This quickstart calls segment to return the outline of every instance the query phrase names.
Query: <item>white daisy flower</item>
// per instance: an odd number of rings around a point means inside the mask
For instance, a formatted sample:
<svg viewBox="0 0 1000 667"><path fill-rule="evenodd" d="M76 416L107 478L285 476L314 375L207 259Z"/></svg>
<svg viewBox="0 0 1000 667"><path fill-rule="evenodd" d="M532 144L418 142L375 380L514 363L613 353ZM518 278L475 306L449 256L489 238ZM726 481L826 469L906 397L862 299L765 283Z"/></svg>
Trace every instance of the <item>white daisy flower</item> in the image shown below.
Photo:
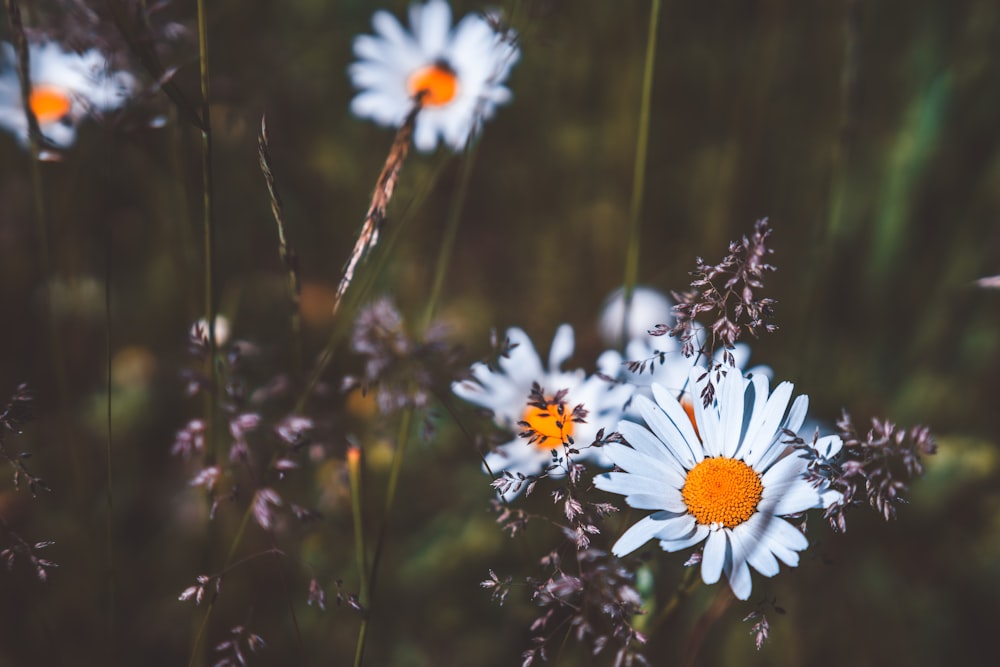
<svg viewBox="0 0 1000 667"><path fill-rule="evenodd" d="M412 35L391 15L384 11L375 12L372 23L377 36L361 35L354 40L353 49L358 59L348 70L352 82L360 91L351 103L351 110L357 116L371 119L384 126L400 127L417 103L421 106L416 119L413 141L418 150L429 153L436 147L439 137L455 151L463 150L469 136L477 132L482 121L489 119L497 107L511 100L511 92L502 84L520 55L511 33L500 35L481 15L469 14L451 30L451 10L446 0L430 0L424 4L411 4L409 13Z"/></svg>
<svg viewBox="0 0 1000 667"><path fill-rule="evenodd" d="M751 593L750 566L768 578L778 573L780 561L793 568L809 542L801 531L782 517L832 505L840 494L826 487L817 487L805 479L807 458L785 444L784 429L798 433L808 408L808 396L798 396L786 412L793 385L784 381L769 394L767 378L760 374L746 379L737 370L731 369L717 382L714 402L706 409L700 400L694 403L695 425L673 394L657 384L651 388L655 401L640 396L635 399L647 427L623 420L617 428L631 446L614 443L604 446L605 453L623 472L604 473L594 480L598 488L623 495L632 508L657 510L628 529L611 549L619 557L632 552L651 539L658 539L664 551L679 551L704 541L701 574L706 584L716 583L724 572L736 597L745 601ZM838 436L819 437L814 446L825 456L836 456L842 444ZM691 384L697 394L707 381L705 369L697 368L691 372Z"/></svg>
<svg viewBox="0 0 1000 667"><path fill-rule="evenodd" d="M121 107L134 93L137 81L127 72L110 70L106 58L95 48L81 54L63 51L58 44L52 42L32 43L29 50L31 92L29 103L37 118L42 135L56 148L67 148L74 143L77 125L86 118ZM10 43L2 43L0 47L4 61L3 69L0 73L0 126L13 134L22 146L28 146L28 126L22 100L15 50Z"/></svg>
<svg viewBox="0 0 1000 667"><path fill-rule="evenodd" d="M658 324L665 323L673 319L672 303L670 299L658 290L640 285L633 289L631 302L628 314L628 323L624 322L625 314L624 288L620 288L611 293L604 302L599 319L599 331L602 339L607 346L618 347L623 343L623 332L625 342L649 338L648 332Z"/></svg>
<svg viewBox="0 0 1000 667"><path fill-rule="evenodd" d="M694 400L689 381L691 372L698 362L698 357L684 357L680 341L668 335L652 336L644 331L632 337L626 344L624 356L617 350L607 350L598 358L597 367L602 374L636 386L636 394L652 398L652 385L660 385L676 396L680 396L681 404L694 420ZM761 375L770 379L773 374L771 368L765 365L758 365L746 370L750 357L750 346L744 343L737 343L731 351L737 369L748 375ZM628 408L627 415L634 419L640 418L634 401ZM657 322L650 319L645 325L647 330L659 323L670 323L672 315ZM715 363L723 363L722 350L715 355ZM654 313L652 301L644 298L650 309L643 312ZM630 362L645 362L642 367L630 368ZM618 308L617 314L620 323L623 312ZM613 300L610 304L610 310L615 309Z"/></svg>
<svg viewBox="0 0 1000 667"><path fill-rule="evenodd" d="M480 362L471 367L472 380L453 383L452 390L462 399L491 410L495 421L500 427L518 432L527 430L518 424L525 421L535 433L544 436L532 444L526 438L516 437L486 455L486 464L494 475L506 470L514 475L537 475L552 463L552 449L561 451L564 440L570 437L580 451L573 460L591 460L603 465L611 465L599 454L604 448L589 448L601 427L611 430L621 417L623 407L633 392L632 386L611 383L595 375L588 376L583 369L565 371L560 369L573 352L574 336L572 327L564 324L557 330L549 353L548 368L544 367L530 339L520 328L508 329L507 338L513 346L508 356L498 360L499 370L495 371ZM556 412L556 394L565 391L562 401L568 412L580 404L588 412L583 423L559 417ZM528 405L534 383L542 388L548 409ZM524 485L518 485L504 495L509 499L517 495ZM556 478L566 471L557 467L548 473Z"/></svg>

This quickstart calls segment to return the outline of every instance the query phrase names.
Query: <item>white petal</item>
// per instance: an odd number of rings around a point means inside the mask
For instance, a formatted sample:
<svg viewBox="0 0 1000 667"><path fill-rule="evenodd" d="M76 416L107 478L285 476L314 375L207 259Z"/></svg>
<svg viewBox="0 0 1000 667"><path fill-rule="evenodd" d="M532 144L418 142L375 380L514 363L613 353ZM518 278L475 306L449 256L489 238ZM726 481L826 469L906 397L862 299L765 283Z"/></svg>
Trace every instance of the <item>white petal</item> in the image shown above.
<svg viewBox="0 0 1000 667"><path fill-rule="evenodd" d="M672 517L666 512L657 512L641 520L629 528L616 542L611 549L615 556L622 557L634 551L655 537L657 533L665 527L665 522Z"/></svg>
<svg viewBox="0 0 1000 667"><path fill-rule="evenodd" d="M819 438L816 442L814 447L819 454L827 458L832 458L838 455L842 448L842 441L840 437L836 435L830 435Z"/></svg>
<svg viewBox="0 0 1000 667"><path fill-rule="evenodd" d="M610 443L602 448L610 460L616 465L626 471L652 478L658 478L663 479L665 485L669 484L678 490L683 484L683 478L680 485L676 484L678 477L676 470L671 467L667 460L649 457L628 446L618 443Z"/></svg>
<svg viewBox="0 0 1000 667"><path fill-rule="evenodd" d="M822 507L822 500L819 491L803 479L798 483L791 484L780 495L779 499L771 511L776 515L782 516L800 513L809 509Z"/></svg>
<svg viewBox="0 0 1000 667"><path fill-rule="evenodd" d="M790 398L793 387L791 383L781 382L767 400L759 422L750 425L746 438L743 460L749 465L756 468L757 463L770 447L779 428ZM767 382L765 377L762 382Z"/></svg>
<svg viewBox="0 0 1000 667"><path fill-rule="evenodd" d="M436 125L426 120L422 115L418 114L413 136L413 144L418 151L426 153L432 152L436 147L438 139L438 129Z"/></svg>
<svg viewBox="0 0 1000 667"><path fill-rule="evenodd" d="M680 509L673 509L672 507L662 506L655 509L668 509L679 512L686 512L687 508L683 504L678 488L673 488L667 485L660 479L642 474L636 474L620 472L608 472L595 477L594 481L597 488L609 492L624 495L639 494L673 496L677 497L674 502L682 504Z"/></svg>
<svg viewBox="0 0 1000 667"><path fill-rule="evenodd" d="M574 333L572 327L567 324L562 324L557 330L550 349L549 362L549 368L551 372L558 372L565 361L572 355L574 348Z"/></svg>
<svg viewBox="0 0 1000 667"><path fill-rule="evenodd" d="M704 525L695 523L692 517L690 526L687 528L691 532L684 536L669 540L662 540L660 544L661 548L668 552L675 552L692 546L704 540L709 533L709 528Z"/></svg>
<svg viewBox="0 0 1000 667"><path fill-rule="evenodd" d="M719 453L728 458L735 458L738 449L741 441L746 388L746 382L738 370L730 368L725 376L720 382L719 390L720 424L720 431Z"/></svg>
<svg viewBox="0 0 1000 667"><path fill-rule="evenodd" d="M654 536L661 541L661 545L664 543L672 543L681 540L687 540L690 536L696 525L694 518L688 514L681 514L665 521L663 528Z"/></svg>
<svg viewBox="0 0 1000 667"><path fill-rule="evenodd" d="M765 576L771 577L779 572L779 565L776 559L767 546L764 539L766 522L780 520L757 512L744 523L732 530L734 540L740 540L743 552L746 556L747 562L756 570Z"/></svg>
<svg viewBox="0 0 1000 667"><path fill-rule="evenodd" d="M542 382L545 374L534 346L530 339L522 329L514 327L507 330L506 337L513 347L507 357L501 357L498 361L498 365L511 379L513 383L524 388L524 401L528 401L528 395L533 381Z"/></svg>
<svg viewBox="0 0 1000 667"><path fill-rule="evenodd" d="M808 395L800 395L794 401L785 422L781 427L797 433L801 427L808 410Z"/></svg>
<svg viewBox="0 0 1000 667"><path fill-rule="evenodd" d="M716 385L716 394L713 403L706 408L701 398L701 391L715 374L697 366L691 369L689 377L689 386L693 388L691 392L693 401L696 422L701 438L702 447L706 456L715 457L721 455L721 433L722 429L717 405L719 398L719 384Z"/></svg>
<svg viewBox="0 0 1000 667"><path fill-rule="evenodd" d="M637 451L653 459L663 459L666 463L665 467L670 471L666 479L667 483L676 488L682 488L686 475L677 456L670 448L654 437L650 431L633 422L621 421L618 425L618 430L632 447Z"/></svg>
<svg viewBox="0 0 1000 667"><path fill-rule="evenodd" d="M736 545L734 542L732 560L726 562L726 578L729 579L729 586L738 600L745 600L750 597L750 593L753 589L753 583L750 578L750 569L747 565L746 558L741 554L736 554Z"/></svg>
<svg viewBox="0 0 1000 667"><path fill-rule="evenodd" d="M766 545L778 559L793 567L798 565L799 556L797 552L805 549L808 545L808 540L802 532L783 519L777 518L767 524L765 528L764 540Z"/></svg>
<svg viewBox="0 0 1000 667"><path fill-rule="evenodd" d="M415 52L419 51L418 45L413 38L391 14L383 10L379 10L373 15L372 24L376 32L393 45L393 48L404 48Z"/></svg>
<svg viewBox="0 0 1000 667"><path fill-rule="evenodd" d="M786 485L795 480L803 478L808 462L797 450L779 460L763 473L761 480L764 485L764 496L770 496L775 488Z"/></svg>
<svg viewBox="0 0 1000 667"><path fill-rule="evenodd" d="M635 493L628 495L625 499L627 504L631 507L636 509L651 510L662 510L669 511L676 514L682 514L686 513L688 509L682 499L678 494L665 492L662 491L657 493Z"/></svg>
<svg viewBox="0 0 1000 667"><path fill-rule="evenodd" d="M689 417L680 404L667 390L655 383L651 388L656 404L641 396L636 398L636 406L652 432L670 449L685 468L690 469L704 458L704 452Z"/></svg>
<svg viewBox="0 0 1000 667"><path fill-rule="evenodd" d="M442 56L445 49L451 24L451 11L448 3L443 0L431 0L421 7L415 3L410 7L410 20L411 28L424 53L432 57Z"/></svg>
<svg viewBox="0 0 1000 667"><path fill-rule="evenodd" d="M352 100L350 106L351 112L355 115L362 118L369 118L384 126L396 126L400 121L400 113L406 113L395 99L379 91L364 91L355 96Z"/></svg>
<svg viewBox="0 0 1000 667"><path fill-rule="evenodd" d="M703 580L706 584L714 584L719 580L727 557L727 538L725 530L710 530L705 545L702 558L702 567L701 571Z"/></svg>

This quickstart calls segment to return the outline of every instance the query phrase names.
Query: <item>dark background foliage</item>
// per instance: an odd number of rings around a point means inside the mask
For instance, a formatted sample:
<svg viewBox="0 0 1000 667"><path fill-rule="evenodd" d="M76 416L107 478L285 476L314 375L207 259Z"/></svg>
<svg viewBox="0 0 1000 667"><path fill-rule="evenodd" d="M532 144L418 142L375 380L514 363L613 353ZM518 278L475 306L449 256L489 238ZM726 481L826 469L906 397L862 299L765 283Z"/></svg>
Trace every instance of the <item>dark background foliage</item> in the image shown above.
<svg viewBox="0 0 1000 667"><path fill-rule="evenodd" d="M752 603L733 605L707 632L700 659L707 664L989 664L1000 589L998 424L1000 292L978 289L975 279L1000 272L999 6L991 0L893 2L665 2L658 34L648 170L643 204L640 282L665 290L686 288L696 255L713 262L760 217L770 217L776 272L767 277L780 331L755 343L752 357L811 397L811 415L830 426L845 406L862 425L871 414L933 428L941 449L893 523L858 510L841 537L813 518L813 545L800 566L769 581L756 577ZM27 465L53 488L36 499L6 480L0 490L0 515L26 541L55 540L43 555L61 566L42 584L22 565L0 575L0 665L101 664L184 665L204 611L176 598L198 575L219 570L242 510L224 509L209 523L204 495L188 486L189 470L168 454L176 432L203 407L183 394L188 328L202 312L199 139L163 95L153 93L108 126L89 124L61 162L40 165L47 222L40 241L28 159L12 138L0 139L0 395L27 381L38 397L24 436L5 436L8 450L34 452ZM469 363L488 352L488 330L523 325L544 353L559 322L577 329L576 365L591 367L601 348L594 325L603 298L621 284L649 2L502 2L523 38L523 56L509 82L516 99L488 125L477 150L440 314ZM220 307L236 336L260 347L245 371L252 387L289 368L289 306L267 193L257 165L256 131L267 112L273 168L283 196L291 240L300 252L306 360L314 360L330 333L332 295L392 138L390 132L349 116L351 37L369 31L374 2L208 2ZM370 665L509 665L528 644L529 590L516 587L500 609L478 585L489 573L531 575L553 536L533 527L521 542L503 536L487 508L491 490L469 441L438 408L434 437L410 443L390 529L371 629ZM349 438L367 443L370 525L378 526L394 430L381 430L370 402L336 392L340 378L360 366L343 344L325 378L332 388L310 404L326 459L292 474L282 489L324 515L315 525L282 524L279 541L288 558L258 558L228 575L207 631L208 647L225 640L236 624L268 641L253 664L351 664L359 616L332 603L337 577L357 592L344 455ZM391 295L407 319L419 319L430 287L444 223L460 181L461 160L441 153L410 156L389 212L393 239L373 293ZM159 49L192 99L198 99L194 2L166 5L154 25L182 27L163 36ZM675 660L718 588L701 588L675 626L656 639L655 665ZM758 654L743 617L772 595L788 613L770 617L773 638ZM676 585L685 556L650 548L649 566L664 596ZM105 464L107 391L112 397L114 541L108 552ZM56 2L25 10L29 27L63 29ZM304 604L313 574L331 597L326 613ZM271 548L263 532L252 525L241 553ZM93 34L130 57L105 18ZM303 643L294 637L288 605L295 606ZM406 2L377 3L402 16ZM484 426L469 410L463 420L477 430ZM548 511L543 492L528 503ZM455 14L480 8L462 1Z"/></svg>

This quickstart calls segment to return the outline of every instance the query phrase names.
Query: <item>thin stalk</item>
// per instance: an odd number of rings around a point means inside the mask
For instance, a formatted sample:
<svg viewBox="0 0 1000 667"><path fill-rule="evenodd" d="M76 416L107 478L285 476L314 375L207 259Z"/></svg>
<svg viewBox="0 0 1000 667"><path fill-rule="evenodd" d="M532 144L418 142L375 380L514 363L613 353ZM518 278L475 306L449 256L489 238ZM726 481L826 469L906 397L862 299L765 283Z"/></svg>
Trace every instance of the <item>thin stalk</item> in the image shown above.
<svg viewBox="0 0 1000 667"><path fill-rule="evenodd" d="M111 290L112 261L111 257L112 237L111 227L109 225L106 235L105 301L106 339L106 416L107 426L106 449L106 487L107 521L106 526L107 560L108 615L109 649L112 654L111 664L117 664L114 658L116 631L114 608L115 604L115 570L113 518L113 435L112 412L112 345Z"/></svg>
<svg viewBox="0 0 1000 667"><path fill-rule="evenodd" d="M623 286L624 307L623 312L623 341L627 340L627 332L633 292L637 282L640 253L641 212L646 176L647 157L649 138L649 127L657 31L661 6L661 0L652 0L650 13L638 125L637 139L628 225L628 236Z"/></svg>
<svg viewBox="0 0 1000 667"><path fill-rule="evenodd" d="M434 280L424 314L421 330L426 331L430 325L440 298L452 255L462 210L468 189L475 155L475 145L467 145L459 186L454 198L444 232L436 264Z"/></svg>
<svg viewBox="0 0 1000 667"><path fill-rule="evenodd" d="M362 449L353 445L348 448L347 457L351 494L351 501L354 530L355 555L360 581L360 597L362 604L370 606L369 572L366 557L367 548L363 522L361 461ZM366 610L362 620L356 647L354 666L358 667L363 659L364 649L366 642L368 623L368 614Z"/></svg>
<svg viewBox="0 0 1000 667"><path fill-rule="evenodd" d="M280 557L286 555L280 550L275 547L264 551L251 554L237 561L226 565L224 569L211 577L211 580L220 579L227 574L246 563L265 556L272 555ZM200 624L192 649L188 664L188 667L193 667L195 663L197 654L196 650L207 628L208 622L215 604L218 595L213 594L208 601L208 606Z"/></svg>
<svg viewBox="0 0 1000 667"><path fill-rule="evenodd" d="M69 403L69 385L64 351L58 340L56 318L50 295L52 268L49 252L48 219L40 160L39 156L42 149L41 134L36 116L30 104L31 87L30 76L30 49L21 18L20 4L16 0L4 0L17 57L19 83L24 114L26 118L29 147L29 157L32 187L38 261L45 289L43 290L44 310L48 317L46 336L56 382L57 395L61 406L67 407ZM75 437L67 433L74 480L79 488L82 468Z"/></svg>
<svg viewBox="0 0 1000 667"><path fill-rule="evenodd" d="M216 410L216 398L219 387L216 359L216 342L214 276L215 235L213 215L212 142L210 111L210 87L208 53L208 30L205 9L205 0L197 0L196 6L198 33L201 102L198 126L201 134L203 256L204 260L204 317L208 335L208 349L205 372L210 384L203 393L204 401L203 409L208 441L206 448L210 457L222 458L222 453L215 450L223 443L218 436L218 422ZM214 597L208 607L192 644L189 665L194 665L197 659L198 651L214 606ZM239 530L239 536L245 529L249 514L244 517ZM235 548L231 548L226 564L231 562Z"/></svg>
<svg viewBox="0 0 1000 667"><path fill-rule="evenodd" d="M718 591L710 607L702 614L688 633L684 649L684 655L682 663L686 667L694 667L699 664L698 656L711 627L720 620L726 611L736 599L728 585L723 585Z"/></svg>
<svg viewBox="0 0 1000 667"><path fill-rule="evenodd" d="M260 131L258 137L258 150L259 164L269 192L272 212L277 228L279 247L279 255L287 270L289 294L292 307L290 318L291 334L291 347L292 373L296 379L301 378L303 365L302 358L301 316L300 299L301 288L298 267L298 254L288 241L283 213L283 205L277 189L272 169L266 120L266 116L262 116Z"/></svg>
<svg viewBox="0 0 1000 667"><path fill-rule="evenodd" d="M201 99L201 145L203 198L202 202L204 257L204 295L205 317L208 334L208 366L205 373L211 380L209 389L205 393L205 415L210 440L209 451L213 451L222 441L217 437L218 427L215 408L218 385L218 368L216 362L215 303L214 284L215 256L213 202L212 146L208 49L208 31L205 13L205 0L197 0L197 9ZM215 452L220 458L222 453Z"/></svg>
<svg viewBox="0 0 1000 667"><path fill-rule="evenodd" d="M348 471L351 490L351 503L354 528L355 554L357 565L360 575L360 598L368 605L370 601L368 586L368 578L369 574L366 559L366 541L363 520L363 509L362 472L361 467L362 449L353 445L348 448L347 455Z"/></svg>
<svg viewBox="0 0 1000 667"><path fill-rule="evenodd" d="M674 593L655 618L648 626L647 635L651 636L667 621L676 613L680 606L690 595L697 587L700 581L698 577L700 568L694 565L686 568L681 581Z"/></svg>
<svg viewBox="0 0 1000 667"><path fill-rule="evenodd" d="M361 624L358 637L354 666L360 667L363 662L367 636L367 631L372 609L372 599L375 593L378 572L387 530L391 517L391 512L394 502L404 455L408 440L414 412L414 408L407 408L402 415L397 440L397 445L393 458L386 493L384 514L375 544L369 577L367 608Z"/></svg>

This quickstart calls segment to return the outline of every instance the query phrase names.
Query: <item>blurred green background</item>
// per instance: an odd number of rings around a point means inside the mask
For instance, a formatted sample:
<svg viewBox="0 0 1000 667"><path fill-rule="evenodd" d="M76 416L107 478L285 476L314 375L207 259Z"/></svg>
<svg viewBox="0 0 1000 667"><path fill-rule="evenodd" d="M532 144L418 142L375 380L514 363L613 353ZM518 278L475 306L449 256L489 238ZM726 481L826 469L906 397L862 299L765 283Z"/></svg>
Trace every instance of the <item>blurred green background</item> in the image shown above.
<svg viewBox="0 0 1000 667"><path fill-rule="evenodd" d="M992 0L890 2L666 1L659 23L642 223L640 282L665 291L685 288L696 255L713 262L761 216L771 219L775 252L766 294L777 299L779 332L754 343L753 358L810 395L812 416L829 424L847 407L861 426L870 415L931 426L941 447L895 521L886 525L873 512L855 511L847 535L835 535L815 517L810 535L817 543L798 568L769 581L755 577L754 601L773 595L787 614L771 617L773 639L758 654L742 618L756 606L736 603L709 629L698 660L704 664L779 665L994 664L993 623L1000 613L999 292L976 288L975 279L1000 273L1000 6ZM6 479L0 487L0 515L25 540L55 540L43 554L61 565L44 584L22 565L0 575L0 665L186 664L205 608L175 599L197 576L220 570L244 505L226 508L209 524L205 496L188 485L192 469L168 454L176 431L202 412L202 402L183 396L187 331L203 311L199 134L181 122L163 94L151 93L110 126L87 125L62 162L41 164L45 240L33 206L30 162L12 138L0 136L0 395L27 381L37 394L35 417L23 437L5 436L8 451L33 451L29 467L53 488L35 499ZM487 353L489 329L523 325L544 355L557 324L570 321L577 330L575 365L591 368L602 347L594 326L604 297L621 284L650 2L540 1L499 3L523 40L523 54L508 83L515 99L487 125L476 152L440 313L470 363ZM376 5L402 16L408 3L224 0L208 3L219 298L235 337L259 346L247 370L252 387L289 368L289 303L267 193L257 164L256 131L265 112L290 239L301 257L305 357L311 364L330 334L332 296L393 134L349 115L351 38L369 28ZM380 576L367 665L518 665L533 614L528 588L515 588L502 609L478 585L489 573L532 576L553 537L538 527L514 542L501 533L487 507L491 493L468 439L436 407L436 434L409 446ZM315 524L282 523L276 538L287 559L258 558L228 574L195 664L214 664L211 648L240 623L269 642L250 664L351 664L360 618L332 601L338 577L347 593L359 590L343 456L349 438L367 443L369 530L378 527L394 429L336 387L359 363L342 343L325 378L332 389L311 401L322 459L275 484L291 499L324 512ZM462 158L411 154L390 209L389 238L363 273L413 321L424 311L446 219L460 185ZM152 18L155 29L176 25L159 46L183 91L198 99L194 2L170 3ZM717 588L701 588L669 631L652 639L651 663L675 664ZM109 557L105 468L107 391L112 396L114 538ZM672 590L686 556L648 549L660 592ZM58 25L60 3L48 2L25 12L29 26ZM331 598L326 613L305 605L310 576L316 576ZM241 555L272 547L263 531L251 525ZM563 664L610 664L569 647ZM114 45L116 30L104 20L94 33ZM288 606L293 604L303 639L297 641ZM482 7L456 2L456 16ZM528 504L551 511L542 494ZM469 410L466 424L486 428Z"/></svg>

